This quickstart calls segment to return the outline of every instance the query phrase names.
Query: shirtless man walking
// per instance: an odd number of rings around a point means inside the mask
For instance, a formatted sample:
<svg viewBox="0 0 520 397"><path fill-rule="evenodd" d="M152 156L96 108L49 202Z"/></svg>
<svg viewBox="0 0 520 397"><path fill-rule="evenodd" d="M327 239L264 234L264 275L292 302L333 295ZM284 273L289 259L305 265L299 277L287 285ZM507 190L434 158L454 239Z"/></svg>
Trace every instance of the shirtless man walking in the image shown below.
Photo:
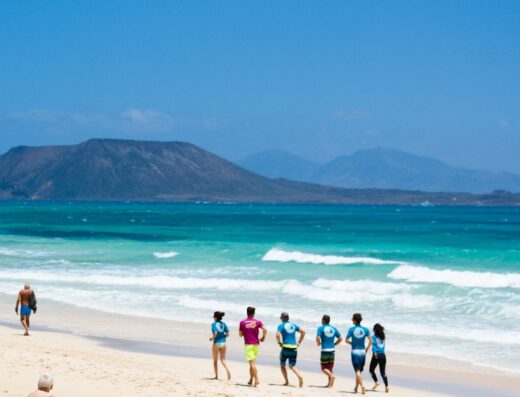
<svg viewBox="0 0 520 397"><path fill-rule="evenodd" d="M18 314L19 305L21 305L20 320L23 326L25 331L24 335L27 336L29 335L30 320L31 310L36 311L35 301L36 303L34 292L30 289L30 285L26 283L23 288L19 293L17 298L15 310L16 314Z"/></svg>

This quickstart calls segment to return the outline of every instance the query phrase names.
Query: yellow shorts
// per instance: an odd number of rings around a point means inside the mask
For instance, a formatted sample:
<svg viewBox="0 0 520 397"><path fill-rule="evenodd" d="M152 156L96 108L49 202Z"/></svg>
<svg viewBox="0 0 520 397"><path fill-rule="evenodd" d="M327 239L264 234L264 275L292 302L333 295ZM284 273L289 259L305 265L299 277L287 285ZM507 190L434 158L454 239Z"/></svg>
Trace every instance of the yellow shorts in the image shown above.
<svg viewBox="0 0 520 397"><path fill-rule="evenodd" d="M248 361L252 361L256 359L258 357L259 351L259 345L245 345L244 348L244 352L245 356Z"/></svg>

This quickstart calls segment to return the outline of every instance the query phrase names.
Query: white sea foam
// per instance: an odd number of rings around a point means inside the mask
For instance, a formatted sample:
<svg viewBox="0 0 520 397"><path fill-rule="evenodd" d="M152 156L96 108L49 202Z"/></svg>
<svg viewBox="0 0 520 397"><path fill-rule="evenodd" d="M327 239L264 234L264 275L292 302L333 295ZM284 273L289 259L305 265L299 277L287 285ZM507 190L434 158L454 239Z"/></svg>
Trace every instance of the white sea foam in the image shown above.
<svg viewBox="0 0 520 397"><path fill-rule="evenodd" d="M396 333L422 337L432 337L449 340L448 341L455 339L459 340L505 345L520 345L520 332L511 330L504 329L498 325L487 329L479 328L457 327L452 325L432 324L402 323L386 323L385 327L389 333Z"/></svg>
<svg viewBox="0 0 520 397"><path fill-rule="evenodd" d="M170 251L166 252L154 252L153 254L156 258L161 259L173 258L174 257L178 255L178 253L173 251Z"/></svg>
<svg viewBox="0 0 520 397"><path fill-rule="evenodd" d="M272 248L262 257L262 261L283 262L281 263L291 262L317 264L332 265L344 265L361 263L371 265L401 264L405 264L406 262L378 259L380 258L367 257L349 256L323 255L310 253L306 253L298 251L287 251L277 248Z"/></svg>
<svg viewBox="0 0 520 397"><path fill-rule="evenodd" d="M438 301L435 297L426 295L414 294L401 294L392 296L392 301L394 305L399 308L410 309L424 309L431 308L437 305Z"/></svg>
<svg viewBox="0 0 520 397"><path fill-rule="evenodd" d="M149 288L171 290L212 290L233 292L238 291L281 293L301 297L309 300L336 303L375 302L389 300L399 291L408 291L413 287L395 283L366 280L345 280L339 281L318 279L308 284L295 280L258 280L226 278L202 278L169 276L164 274L154 275L129 275L120 271L108 273L99 271L95 274L82 272L52 273L45 271L29 270L25 271L15 270L2 270L0 274L0 281L37 281L41 283L58 284L68 284L72 286L85 285L127 288Z"/></svg>
<svg viewBox="0 0 520 397"><path fill-rule="evenodd" d="M401 265L388 274L389 278L397 280L404 280L409 282L432 283L438 283L447 284L459 287L474 288L511 288L520 289L520 274L516 273L500 273L484 272L462 271L457 271L449 269L443 270L437 270L422 266Z"/></svg>
<svg viewBox="0 0 520 397"><path fill-rule="evenodd" d="M12 249L8 248L0 247L0 255L8 256L13 257L32 258L39 257L43 257L52 255L53 254L43 251L32 250L24 249Z"/></svg>

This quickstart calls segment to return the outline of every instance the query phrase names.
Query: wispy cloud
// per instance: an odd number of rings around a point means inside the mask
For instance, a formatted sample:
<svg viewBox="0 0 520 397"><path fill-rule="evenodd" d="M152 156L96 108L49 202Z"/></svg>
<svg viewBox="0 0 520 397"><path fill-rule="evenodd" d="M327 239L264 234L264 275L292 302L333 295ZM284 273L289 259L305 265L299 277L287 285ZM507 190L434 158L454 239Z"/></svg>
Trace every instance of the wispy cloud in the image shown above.
<svg viewBox="0 0 520 397"><path fill-rule="evenodd" d="M134 108L130 108L121 113L120 117L123 122L128 124L131 127L142 129L151 129L156 131L167 130L171 129L176 124L176 120L171 116L167 114L158 112L154 110L142 110Z"/></svg>
<svg viewBox="0 0 520 397"><path fill-rule="evenodd" d="M34 109L10 112L7 116L10 119L25 122L30 122L49 125L49 126L63 128L89 126L110 130L145 132L163 132L172 130L174 127L182 125L196 126L209 129L218 127L221 123L216 117L190 118L176 118L168 114L151 109L129 108L119 113L88 112L40 109Z"/></svg>
<svg viewBox="0 0 520 397"><path fill-rule="evenodd" d="M369 112L370 111L354 110L343 110L339 111L336 111L332 113L332 117L339 120L343 120L347 121L363 119L368 119L373 117L373 113Z"/></svg>

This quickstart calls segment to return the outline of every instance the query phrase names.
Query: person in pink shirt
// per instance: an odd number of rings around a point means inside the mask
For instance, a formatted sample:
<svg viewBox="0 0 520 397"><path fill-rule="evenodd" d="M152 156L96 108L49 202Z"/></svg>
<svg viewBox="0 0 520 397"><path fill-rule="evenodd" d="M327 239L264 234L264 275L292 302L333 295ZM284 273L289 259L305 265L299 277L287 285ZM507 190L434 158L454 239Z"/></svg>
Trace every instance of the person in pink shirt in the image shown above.
<svg viewBox="0 0 520 397"><path fill-rule="evenodd" d="M264 342L267 334L267 329L261 321L255 319L255 307L247 307L247 318L240 322L239 332L240 336L244 338L244 352L250 367L250 377L248 385L256 387L259 383L258 375L256 365L256 359L258 356L260 342ZM259 339L260 329L262 330L262 335Z"/></svg>

